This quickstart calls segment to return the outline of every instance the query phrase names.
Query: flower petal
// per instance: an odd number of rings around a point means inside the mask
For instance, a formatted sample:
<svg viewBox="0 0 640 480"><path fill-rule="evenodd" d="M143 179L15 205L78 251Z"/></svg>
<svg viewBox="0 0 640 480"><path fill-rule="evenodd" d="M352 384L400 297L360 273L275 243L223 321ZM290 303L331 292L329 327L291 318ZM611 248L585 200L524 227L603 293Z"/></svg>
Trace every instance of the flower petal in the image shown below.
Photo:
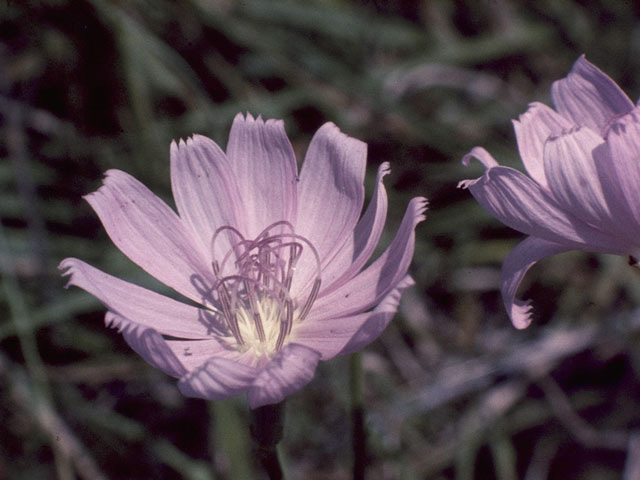
<svg viewBox="0 0 640 480"><path fill-rule="evenodd" d="M552 242L570 244L575 248L581 248L588 245L601 252L617 253L624 252L626 248L619 240L606 233L587 225L573 215L562 210L553 198L535 182L517 170L508 167L498 166L485 171L484 175L476 180L461 182L462 186L468 188L479 203L494 216L509 227L524 233L540 237Z"/></svg>
<svg viewBox="0 0 640 480"><path fill-rule="evenodd" d="M343 317L362 312L378 304L387 294L391 289L396 287L406 274L413 255L416 225L425 218L424 213L427 203L424 198L418 197L411 200L397 233L389 247L368 267L344 285L327 295L317 299L309 315L308 321L320 321L327 318Z"/></svg>
<svg viewBox="0 0 640 480"><path fill-rule="evenodd" d="M112 312L107 312L105 319L106 326L111 326L118 329L125 339L131 348L150 364L167 374L174 377L180 377L187 373L185 366L179 360L168 346L162 336L155 330L132 322L119 315Z"/></svg>
<svg viewBox="0 0 640 480"><path fill-rule="evenodd" d="M600 136L587 127L578 129L549 139L544 148L544 165L551 192L563 209L570 212L585 222L610 232L618 230L619 223L615 211L611 211L604 195L601 183L594 160L594 151L603 141Z"/></svg>
<svg viewBox="0 0 640 480"><path fill-rule="evenodd" d="M476 146L468 153L464 155L461 161L465 166L469 166L471 160L475 158L483 164L485 168L489 169L500 165L498 163L495 159L487 150L482 147Z"/></svg>
<svg viewBox="0 0 640 480"><path fill-rule="evenodd" d="M619 229L630 232L637 240L640 236L640 109L635 109L633 113L620 118L611 124L607 134L605 147L599 149L595 152L596 164L605 192L609 198L612 198L618 213L626 217L621 222Z"/></svg>
<svg viewBox="0 0 640 480"><path fill-rule="evenodd" d="M390 171L388 162L384 162L378 169L375 189L366 211L358 223L349 241L346 242L335 257L322 271L323 287L319 295L326 294L349 280L362 269L373 253L380 239L385 222L388 204L387 194L382 180Z"/></svg>
<svg viewBox="0 0 640 480"><path fill-rule="evenodd" d="M204 303L208 294L207 290L215 281L205 252L173 211L160 199L133 177L119 170L108 170L101 188L85 197L100 218L108 234L117 247L135 263L162 282L196 302Z"/></svg>
<svg viewBox="0 0 640 480"><path fill-rule="evenodd" d="M182 377L178 383L178 387L181 393L186 396L211 400L223 400L244 393L250 386L258 374L260 370L237 361L221 357L213 357L201 366Z"/></svg>
<svg viewBox="0 0 640 480"><path fill-rule="evenodd" d="M577 125L589 127L600 133L610 120L614 117L631 111L634 106L631 101L612 79L591 63L582 55L575 63L567 77L552 83L552 98L558 112L563 116Z"/></svg>
<svg viewBox="0 0 640 480"><path fill-rule="evenodd" d="M383 331L396 313L400 302L401 297L405 289L416 284L408 274L394 289L390 291L372 312L367 314L361 314L369 317L366 321L339 354L349 354L361 350L375 340Z"/></svg>
<svg viewBox="0 0 640 480"><path fill-rule="evenodd" d="M221 331L220 325L216 325L217 319L206 310L191 306L130 283L107 274L75 258L67 258L61 262L59 268L66 271L62 274L71 276L67 286L72 285L81 288L99 299L111 312L126 318L133 323L146 327L152 328L162 334L180 338L195 339L205 338Z"/></svg>
<svg viewBox="0 0 640 480"><path fill-rule="evenodd" d="M385 296L372 312L363 313L347 317L316 320L309 319L296 326L292 337L295 342L315 349L322 354L322 360L328 360L339 354L346 354L360 350L376 339L386 327L396 313L403 291L414 283L411 277L407 276L393 289Z"/></svg>
<svg viewBox="0 0 640 480"><path fill-rule="evenodd" d="M224 256L230 247L229 243L221 237L220 249L210 252L212 236L220 226L232 225L244 232L245 226L239 221L244 221L244 213L241 208L240 196L230 163L223 151L209 138L199 135L195 135L185 141L171 143L171 177L172 189L178 212L183 221L190 227L194 237L199 238L203 249L217 258Z"/></svg>
<svg viewBox="0 0 640 480"><path fill-rule="evenodd" d="M225 338L213 338L198 340L181 340L167 339L166 342L168 346L189 372L201 366L212 357L222 357L230 360L242 362L240 361L242 357L239 351L225 343Z"/></svg>
<svg viewBox="0 0 640 480"><path fill-rule="evenodd" d="M339 249L348 239L354 229L362 210L364 199L364 181L367 145L344 134L333 123L327 123L318 130L311 141L301 170L298 197L298 221L296 229L297 233L311 240L318 252L323 265L330 262Z"/></svg>
<svg viewBox="0 0 640 480"><path fill-rule="evenodd" d="M289 343L281 349L275 357L262 369L253 382L248 392L249 406L254 409L264 405L278 403L307 384L314 376L316 367L320 358L320 353L307 347L293 343Z"/></svg>
<svg viewBox="0 0 640 480"><path fill-rule="evenodd" d="M526 112L520 116L518 120L514 120L513 124L522 161L531 178L544 187L548 186L544 168L543 157L544 144L549 137L558 135L572 127L572 123L544 104L535 102L531 104Z"/></svg>
<svg viewBox="0 0 640 480"><path fill-rule="evenodd" d="M548 241L534 237L529 237L520 243L508 254L503 263L501 277L501 291L504 304L514 326L519 329L525 329L531 322L530 301L523 302L515 299L516 292L525 274L536 262L545 257L565 252L573 249L573 247Z"/></svg>
<svg viewBox="0 0 640 480"><path fill-rule="evenodd" d="M244 209L244 235L248 238L253 239L268 226L278 221L285 220L295 225L297 206L297 166L294 152L285 132L283 120L268 120L264 122L259 116L256 120L249 114L245 117L239 113L235 118L231 129L227 149L227 155L240 192L242 205Z"/></svg>

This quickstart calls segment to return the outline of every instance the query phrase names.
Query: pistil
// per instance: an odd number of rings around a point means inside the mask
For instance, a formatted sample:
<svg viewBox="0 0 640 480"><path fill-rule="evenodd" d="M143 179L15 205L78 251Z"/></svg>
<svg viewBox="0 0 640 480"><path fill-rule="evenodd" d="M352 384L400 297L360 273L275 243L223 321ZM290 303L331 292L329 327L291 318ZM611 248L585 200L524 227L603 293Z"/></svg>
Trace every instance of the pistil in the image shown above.
<svg viewBox="0 0 640 480"><path fill-rule="evenodd" d="M217 281L214 290L217 294L221 312L230 333L240 349L255 348L258 353L274 354L284 346L286 339L291 333L294 323L303 321L308 314L319 292L321 284L319 256L314 246L305 238L295 233L290 223L281 220L269 226L253 240L248 240L235 228L228 226L218 228L211 239L211 248L214 253L221 233L226 232L231 244L221 261L214 260L212 265ZM304 301L300 298L292 298L291 291L296 270L304 253L308 256L303 260L315 266L315 278Z"/></svg>

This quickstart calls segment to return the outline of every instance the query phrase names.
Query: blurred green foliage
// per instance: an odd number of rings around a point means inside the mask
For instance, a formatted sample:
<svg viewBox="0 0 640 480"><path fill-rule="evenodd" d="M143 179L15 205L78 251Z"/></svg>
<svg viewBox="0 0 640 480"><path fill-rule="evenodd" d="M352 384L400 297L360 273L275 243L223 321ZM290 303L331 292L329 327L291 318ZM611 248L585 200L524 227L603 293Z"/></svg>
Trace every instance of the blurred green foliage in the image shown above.
<svg viewBox="0 0 640 480"><path fill-rule="evenodd" d="M44 0L0 3L0 353L0 478L246 479L254 476L247 427L247 407L241 399L213 404L182 398L171 379L150 368L130 350L117 332L103 328L104 307L80 289L63 290L56 264L66 256L77 256L113 274L165 291L116 251L82 196L96 189L105 170L118 167L134 175L171 204L168 153L170 140L202 132L224 146L233 115L245 111L283 119L299 159L315 129L328 120L369 145L369 180L381 162L391 161L389 233L412 196L427 195L431 205L427 221L419 227L413 273L418 285L405 297L402 310L382 338L364 352L371 479L616 479L635 452L627 446L639 424L638 323L633 311L640 303L639 276L619 258L570 253L541 263L527 278L521 296L533 298L537 321L527 332L515 331L508 322L497 291L500 262L521 236L488 216L456 182L480 175L481 166L461 167L460 157L477 144L486 147L500 162L520 168L510 122L532 101L550 102L549 87L582 53L611 76L635 99L640 92L640 10L632 1L380 0L184 0ZM322 479L349 478L348 360L341 358L321 366L313 382L290 400L284 454L292 478Z"/></svg>

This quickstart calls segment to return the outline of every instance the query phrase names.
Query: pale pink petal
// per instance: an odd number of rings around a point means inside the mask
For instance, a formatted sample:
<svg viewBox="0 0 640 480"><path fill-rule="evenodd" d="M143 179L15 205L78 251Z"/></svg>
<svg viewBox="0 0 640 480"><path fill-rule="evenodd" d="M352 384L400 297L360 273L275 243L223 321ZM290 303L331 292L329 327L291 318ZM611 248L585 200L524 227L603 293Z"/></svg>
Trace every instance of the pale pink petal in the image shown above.
<svg viewBox="0 0 640 480"><path fill-rule="evenodd" d="M594 65L587 61L583 55L575 63L571 71L566 78L557 81L552 84L552 97L557 110L560 114L577 125L589 127L600 133L614 116L625 114L633 109L633 103L614 81Z"/></svg>
<svg viewBox="0 0 640 480"><path fill-rule="evenodd" d="M495 217L508 226L521 232L543 238L549 241L571 245L575 248L581 248L588 245L599 251L612 253L623 252L627 246L613 236L588 225L561 208L554 199L535 182L525 175L512 168L499 166L486 170L484 175L476 180L464 182L462 185L470 190L476 200Z"/></svg>
<svg viewBox="0 0 640 480"><path fill-rule="evenodd" d="M619 231L619 219L616 211L612 211L605 197L594 159L594 150L603 143L603 139L589 128L584 127L550 139L545 145L544 154L544 164L551 192L562 208L589 224L598 225L599 229L611 232Z"/></svg>
<svg viewBox="0 0 640 480"><path fill-rule="evenodd" d="M390 171L388 162L384 162L378 169L375 189L366 211L358 223L351 237L334 258L322 271L322 277L323 287L320 294L324 295L343 284L359 272L372 255L380 239L386 218L388 202L385 188L382 180Z"/></svg>
<svg viewBox="0 0 640 480"><path fill-rule="evenodd" d="M623 222L620 228L631 232L637 240L640 236L640 109L636 109L633 113L620 118L609 127L606 139L606 148L600 148L596 153L596 161L605 191L609 196L615 198L618 211L626 215L629 220Z"/></svg>
<svg viewBox="0 0 640 480"><path fill-rule="evenodd" d="M338 317L343 317L364 311L376 305L405 277L413 255L416 225L425 218L426 200L422 198L413 198L409 205L396 235L389 247L368 267L345 284L328 295L318 298L309 315L308 321L320 321L327 318Z"/></svg>
<svg viewBox="0 0 640 480"><path fill-rule="evenodd" d="M574 249L574 247L551 242L535 237L529 237L513 248L504 261L502 267L501 293L508 314L516 328L524 330L531 322L531 307L529 301L523 302L515 299L516 292L525 274L536 262L545 257L565 252Z"/></svg>
<svg viewBox="0 0 640 480"><path fill-rule="evenodd" d="M237 348L229 346L230 338L216 337L212 338L199 340L185 340L167 339L166 342L168 346L185 367L190 371L201 366L212 357L222 357L239 362L241 358L241 354Z"/></svg>
<svg viewBox="0 0 640 480"><path fill-rule="evenodd" d="M311 240L317 250L324 265L328 264L340 248L350 237L360 216L364 200L364 180L367 148L365 144L344 134L333 124L327 123L316 132L310 144L301 170L298 194L298 221L296 229L297 233Z"/></svg>
<svg viewBox="0 0 640 480"><path fill-rule="evenodd" d="M254 409L264 405L279 403L288 396L296 392L306 385L314 376L316 367L320 358L320 353L307 347L293 343L289 343L281 349L271 361L262 369L253 382L248 392L249 406Z"/></svg>
<svg viewBox="0 0 640 480"><path fill-rule="evenodd" d="M105 305L111 312L126 318L133 323L146 327L152 328L162 334L181 338L194 339L205 338L220 330L217 319L206 310L187 305L151 291L109 275L75 258L67 258L61 262L59 268L65 270L63 275L70 275L67 286L71 285L79 287L93 295Z"/></svg>
<svg viewBox="0 0 640 480"><path fill-rule="evenodd" d="M242 208L236 180L232 173L229 160L215 142L201 135L195 135L185 141L171 143L171 181L173 194L179 215L190 228L195 238L199 238L203 249L210 253L212 236L219 227L231 224L242 231L246 230L243 223L245 219ZM223 234L218 243L214 256L218 258L226 254L231 245Z"/></svg>
<svg viewBox="0 0 640 480"><path fill-rule="evenodd" d="M487 169L499 166L498 162L494 158L487 150L482 147L474 147L471 151L463 156L462 161L463 165L469 166L471 160L475 158L483 164Z"/></svg>
<svg viewBox="0 0 640 480"><path fill-rule="evenodd" d="M292 342L311 348L319 352L323 361L329 360L338 354L368 319L372 313L370 312L365 314L355 315L347 317L329 318L318 320L308 318L300 324L295 326L290 338Z"/></svg>
<svg viewBox="0 0 640 480"><path fill-rule="evenodd" d="M150 364L167 374L177 378L187 373L187 369L185 367L170 349L161 335L153 329L134 323L123 317L112 312L107 312L105 319L106 326L111 326L118 329L132 349Z"/></svg>
<svg viewBox="0 0 640 480"><path fill-rule="evenodd" d="M244 393L252 384L260 370L236 361L221 357L213 357L201 366L182 377L178 383L178 387L181 393L186 396L211 400L221 400Z"/></svg>
<svg viewBox="0 0 640 480"><path fill-rule="evenodd" d="M254 238L268 226L284 219L295 226L297 207L297 164L293 150L284 130L284 123L280 120L268 120L264 122L259 116L256 120L249 114L245 117L239 113L235 118L231 129L227 149L227 155L240 192L241 202L244 212L244 235L248 238Z"/></svg>
<svg viewBox="0 0 640 480"><path fill-rule="evenodd" d="M558 135L572 127L572 123L545 105L537 102L531 104L526 112L520 116L518 120L514 120L513 124L517 140L520 156L525 167L530 176L539 184L544 187L548 186L547 180L544 169L543 156L544 145L549 137Z"/></svg>
<svg viewBox="0 0 640 480"><path fill-rule="evenodd" d="M161 200L136 179L119 170L109 170L106 174L103 187L85 197L99 216L105 229L116 246L135 263L162 282L196 302L203 303L208 295L207 289L213 285L214 281L207 255L175 213Z"/></svg>
<svg viewBox="0 0 640 480"><path fill-rule="evenodd" d="M360 350L373 341L382 333L397 311L401 295L406 288L415 284L408 275L380 301L373 311L350 316L345 318L330 318L319 320L308 320L295 327L292 341L313 348L322 354L322 360L328 360L339 354L351 353Z"/></svg>
<svg viewBox="0 0 640 480"><path fill-rule="evenodd" d="M405 289L416 284L408 274L396 287L387 294L371 313L367 314L359 314L369 317L366 321L339 354L349 354L363 349L377 338L387 326L397 311L401 297Z"/></svg>

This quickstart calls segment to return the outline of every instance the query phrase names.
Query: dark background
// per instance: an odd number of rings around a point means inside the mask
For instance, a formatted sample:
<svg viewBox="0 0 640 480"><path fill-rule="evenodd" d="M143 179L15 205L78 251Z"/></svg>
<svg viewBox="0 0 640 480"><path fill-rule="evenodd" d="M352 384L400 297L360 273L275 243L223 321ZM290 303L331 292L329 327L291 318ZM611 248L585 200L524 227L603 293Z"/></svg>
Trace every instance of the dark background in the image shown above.
<svg viewBox="0 0 640 480"><path fill-rule="evenodd" d="M182 398L172 380L144 363L114 330L103 328L104 307L80 289L65 290L56 267L61 259L72 255L126 279L165 291L116 250L82 196L99 187L103 171L116 167L133 174L170 203L169 141L198 131L224 146L234 114L246 111L282 119L300 160L314 131L327 120L369 145L368 192L380 162L391 161L389 224L383 241L388 242L411 196L424 195L431 201L427 221L420 225L412 273L418 285L404 296L400 314L363 356L371 479L616 479L640 456L634 434L640 421L639 338L640 273L618 257L571 253L545 260L527 275L519 296L533 299L536 321L527 331L512 328L498 295L500 261L522 237L486 214L456 182L481 175L481 165L463 168L459 158L477 144L486 147L501 163L521 168L511 122L533 101L550 102L550 82L565 76L580 53L609 74L635 100L640 92L640 12L632 1L369 1L169 0L1 1L0 11L0 479L150 479L253 479L245 399L214 403ZM347 479L350 474L348 359L341 357L320 366L313 382L290 399L283 455L292 479Z"/></svg>

